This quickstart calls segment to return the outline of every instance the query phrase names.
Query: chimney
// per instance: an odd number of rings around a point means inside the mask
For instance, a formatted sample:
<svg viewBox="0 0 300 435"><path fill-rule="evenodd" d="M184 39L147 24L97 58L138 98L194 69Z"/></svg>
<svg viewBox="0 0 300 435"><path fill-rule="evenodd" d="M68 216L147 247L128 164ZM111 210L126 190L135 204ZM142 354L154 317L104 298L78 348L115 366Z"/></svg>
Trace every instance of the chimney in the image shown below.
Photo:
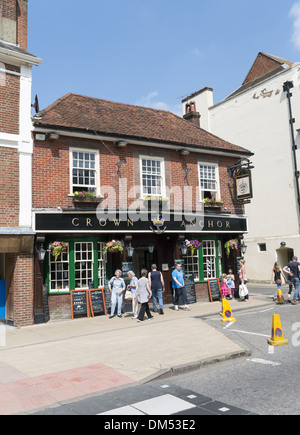
<svg viewBox="0 0 300 435"><path fill-rule="evenodd" d="M0 39L6 42L14 44L19 45L22 49L27 50L27 20L28 4L28 0L0 0Z"/></svg>
<svg viewBox="0 0 300 435"><path fill-rule="evenodd" d="M185 107L185 113L183 116L184 119L190 122L196 126L196 127L200 128L200 113L196 111L196 103L193 101L189 102L188 102Z"/></svg>

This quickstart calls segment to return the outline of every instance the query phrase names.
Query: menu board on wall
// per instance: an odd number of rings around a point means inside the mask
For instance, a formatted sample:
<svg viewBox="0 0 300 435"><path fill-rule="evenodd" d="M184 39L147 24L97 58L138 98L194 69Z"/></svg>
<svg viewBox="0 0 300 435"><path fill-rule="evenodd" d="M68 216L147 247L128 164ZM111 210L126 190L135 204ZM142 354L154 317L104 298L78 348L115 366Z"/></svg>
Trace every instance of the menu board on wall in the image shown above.
<svg viewBox="0 0 300 435"><path fill-rule="evenodd" d="M89 297L92 316L93 317L96 315L105 315L107 314L106 309L104 293L104 289L90 289L89 292Z"/></svg>

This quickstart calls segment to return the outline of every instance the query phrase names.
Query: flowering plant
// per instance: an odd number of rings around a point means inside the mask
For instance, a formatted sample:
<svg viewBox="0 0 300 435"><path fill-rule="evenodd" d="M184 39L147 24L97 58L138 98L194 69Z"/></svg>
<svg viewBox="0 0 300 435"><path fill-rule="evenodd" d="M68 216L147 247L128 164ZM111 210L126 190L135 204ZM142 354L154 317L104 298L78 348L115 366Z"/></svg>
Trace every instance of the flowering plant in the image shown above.
<svg viewBox="0 0 300 435"><path fill-rule="evenodd" d="M187 240L186 238L185 242L187 247L190 248L192 255L193 256L196 250L199 250L202 245L202 243L196 240Z"/></svg>
<svg viewBox="0 0 300 435"><path fill-rule="evenodd" d="M68 243L57 241L54 242L49 244L49 246L48 251L52 253L55 257L55 261L57 261L58 257L63 253L67 253L68 251Z"/></svg>
<svg viewBox="0 0 300 435"><path fill-rule="evenodd" d="M208 198L208 197L204 199L204 204L207 205L221 205L223 203L221 199L220 200L216 200L216 198L212 197L214 198Z"/></svg>
<svg viewBox="0 0 300 435"><path fill-rule="evenodd" d="M96 194L92 192L84 191L77 191L73 193L74 197L74 198L79 199L92 198L96 198Z"/></svg>
<svg viewBox="0 0 300 435"><path fill-rule="evenodd" d="M230 249L233 250L237 250L238 248L238 240L236 239L232 239L225 243L224 248L225 246L226 253L229 258L230 255Z"/></svg>
<svg viewBox="0 0 300 435"><path fill-rule="evenodd" d="M143 199L143 201L157 201L168 202L169 200L169 198L168 197L156 196L144 196Z"/></svg>
<svg viewBox="0 0 300 435"><path fill-rule="evenodd" d="M113 240L111 241L106 243L106 245L104 249L104 254L108 253L106 252L108 251L112 252L114 251L118 251L121 253L123 252L124 248L124 242L122 241L117 240Z"/></svg>

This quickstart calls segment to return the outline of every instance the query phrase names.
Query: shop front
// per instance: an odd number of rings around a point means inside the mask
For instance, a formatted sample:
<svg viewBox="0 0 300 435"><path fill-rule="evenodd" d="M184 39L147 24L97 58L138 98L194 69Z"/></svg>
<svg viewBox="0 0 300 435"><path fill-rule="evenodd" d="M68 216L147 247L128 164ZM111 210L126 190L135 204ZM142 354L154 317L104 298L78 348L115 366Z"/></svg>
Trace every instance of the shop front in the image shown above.
<svg viewBox="0 0 300 435"><path fill-rule="evenodd" d="M185 271L194 277L197 301L209 300L207 279L218 278L230 267L236 270L236 262L232 257L229 263L224 251L224 243L233 238L237 239L247 232L247 217L223 213L206 215L199 213L186 217L180 213L171 212L165 217L156 218L148 214L135 218L131 216L130 210L110 212L100 216L95 210L36 212L35 217L35 230L38 236L37 240L36 253L42 248L47 251L42 267L42 278L35 281L35 299L40 301L39 308L40 312L45 312L45 305L49 306L50 318L71 318L70 291L92 288L103 288L117 268L125 271L130 267L139 278L142 267L151 270L151 266L154 262L163 274L166 286L164 301L167 305L172 303L171 274L176 260L184 261ZM106 244L116 239L123 243L121 250L112 253L106 250ZM191 249L184 249L187 240L198 240L200 247L193 252Z"/></svg>

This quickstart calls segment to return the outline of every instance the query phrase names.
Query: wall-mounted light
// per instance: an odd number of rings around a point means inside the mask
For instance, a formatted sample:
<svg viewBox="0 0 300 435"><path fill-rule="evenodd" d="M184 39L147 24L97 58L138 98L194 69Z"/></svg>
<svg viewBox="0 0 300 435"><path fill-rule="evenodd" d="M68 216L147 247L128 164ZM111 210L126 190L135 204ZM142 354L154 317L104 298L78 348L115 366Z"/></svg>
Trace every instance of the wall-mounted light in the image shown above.
<svg viewBox="0 0 300 435"><path fill-rule="evenodd" d="M149 245L148 248L150 254L153 254L154 250L154 245Z"/></svg>
<svg viewBox="0 0 300 435"><path fill-rule="evenodd" d="M129 257L131 258L132 257L134 252L134 248L131 243L130 241L129 245L126 246L126 248L128 256Z"/></svg>
<svg viewBox="0 0 300 435"><path fill-rule="evenodd" d="M47 136L49 140L58 140L59 138L59 134L58 134L54 132L50 132Z"/></svg>
<svg viewBox="0 0 300 435"><path fill-rule="evenodd" d="M281 247L285 247L286 246L286 242L282 242L280 243Z"/></svg>
<svg viewBox="0 0 300 435"><path fill-rule="evenodd" d="M125 148L128 144L129 143L123 140L117 142L117 147L121 148Z"/></svg>
<svg viewBox="0 0 300 435"><path fill-rule="evenodd" d="M46 252L46 250L44 249L42 244L41 243L38 253L39 257L39 261L43 262L45 258Z"/></svg>
<svg viewBox="0 0 300 435"><path fill-rule="evenodd" d="M183 256L187 255L188 248L185 243L181 243L179 247L180 247L181 252Z"/></svg>
<svg viewBox="0 0 300 435"><path fill-rule="evenodd" d="M247 251L247 247L248 248L246 244L245 246L244 240L241 245L241 251L243 255L245 255Z"/></svg>
<svg viewBox="0 0 300 435"><path fill-rule="evenodd" d="M190 151L186 150L180 150L180 154L183 156L187 156L190 155Z"/></svg>

